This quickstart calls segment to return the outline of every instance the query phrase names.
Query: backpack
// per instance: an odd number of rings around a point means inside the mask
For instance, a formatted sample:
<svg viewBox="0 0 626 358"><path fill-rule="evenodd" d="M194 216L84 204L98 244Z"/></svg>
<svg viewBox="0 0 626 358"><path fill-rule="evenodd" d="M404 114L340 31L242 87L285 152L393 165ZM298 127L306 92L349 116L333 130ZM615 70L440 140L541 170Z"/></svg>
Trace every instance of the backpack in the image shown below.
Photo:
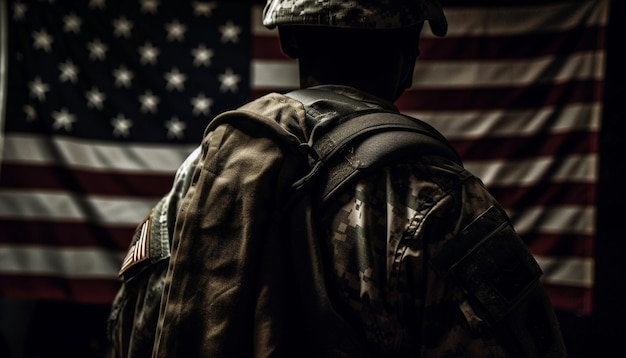
<svg viewBox="0 0 626 358"><path fill-rule="evenodd" d="M307 120L313 129L307 142L300 143L296 151L303 153L308 162L305 166L309 171L293 183L288 207L292 208L292 218L285 218L297 228L290 233L296 237L306 237L310 239L291 246L292 257L307 257L298 262L300 283L300 296L307 300L299 305L315 308L306 312L312 327L329 327L322 330L316 329L309 332L310 340L325 343L315 348L326 356L347 354L358 356L365 355L357 339L351 333L351 329L343 325L342 319L328 309L328 303L320 275L320 268L313 236L303 227L296 224L302 215L313 215L306 209L321 210L349 185L376 169L393 161L420 155L438 155L446 157L460 165L461 161L453 148L436 129L422 121L400 113L368 106L363 103L333 92L314 89L301 89L285 94L304 105ZM159 314L160 300L169 261L169 253L162 250L168 243L161 243L161 255L146 261L140 272L124 283L113 304L108 324L108 335L115 346L135 357L150 357ZM165 212L168 199L164 198L154 210L158 212ZM215 127L220 121L218 116L207 128ZM139 229L130 249L140 238ZM144 230L149 230L145 223L139 226ZM293 142L286 141L288 146L294 146Z"/></svg>
<svg viewBox="0 0 626 358"><path fill-rule="evenodd" d="M301 271L294 278L301 302L293 309L304 319L292 322L293 327L305 321L310 329L301 326L302 333L292 336L293 346L306 347L307 353L297 351L300 356L315 357L365 357L376 356L354 333L354 328L334 311L331 303L332 287L325 287L324 269L318 243L315 218L330 206L344 189L373 171L391 163L423 156L442 156L462 167L462 163L456 151L436 129L421 120L396 112L374 108L336 93L311 89L303 89L285 94L303 103L307 119L314 125L308 142L299 145L309 158L309 172L293 184L291 198L293 207L291 217L286 218L291 227L290 238L305 238L291 243L294 271ZM541 269L521 240L504 241L491 238L479 241L465 238L445 248L437 257L431 258L432 268L442 280L452 280L467 290L467 298L485 321L477 325L477 334L484 335L484 339L490 339L492 331L509 355L529 357L543 356L558 357L565 356L554 313L550 312L549 298L539 284ZM492 207L483 214L483 219L504 222L509 221L503 212ZM491 249L504 261L490 264L483 254ZM499 282L488 275L497 273L507 276ZM302 219L306 214L313 225L306 228L307 220ZM482 273L474 273L475 267L481 267ZM474 280L495 286L488 288ZM504 299L499 295L509 295ZM503 273L508 270L513 274Z"/></svg>
<svg viewBox="0 0 626 358"><path fill-rule="evenodd" d="M461 158L441 133L427 123L408 115L379 108L371 108L360 102L333 92L308 88L290 92L285 95L303 103L308 121L314 124L309 141L300 145L300 149L306 153L309 159L310 172L292 185L296 197L313 183L320 187L322 203L330 202L348 184L360 179L375 169L394 161L418 155L437 155L445 157L462 166ZM329 103L333 104L332 110L318 107L326 107ZM332 112L332 120L326 117Z"/></svg>
<svg viewBox="0 0 626 358"><path fill-rule="evenodd" d="M299 317L294 321L288 322L287 327L298 327L297 334L287 335L291 352L303 357L375 357L377 353L369 348L352 326L332 305L333 289L325 285L325 269L318 239L320 224L317 219L332 205L343 191L375 170L391 163L428 155L442 156L462 166L461 161L455 150L437 130L421 120L393 111L372 107L337 93L309 88L297 90L286 94L304 105L307 120L313 128L307 142L300 144L300 149L307 155L309 171L292 185L291 201L288 205L291 214L283 219L289 223L289 249L292 289L297 292L293 300L287 300L286 309Z"/></svg>

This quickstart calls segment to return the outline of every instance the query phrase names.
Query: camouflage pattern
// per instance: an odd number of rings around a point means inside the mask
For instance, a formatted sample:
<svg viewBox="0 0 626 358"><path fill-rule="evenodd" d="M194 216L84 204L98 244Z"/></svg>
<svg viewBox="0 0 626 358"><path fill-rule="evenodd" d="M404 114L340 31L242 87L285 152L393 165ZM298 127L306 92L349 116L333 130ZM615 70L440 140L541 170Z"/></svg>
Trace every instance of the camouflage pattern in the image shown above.
<svg viewBox="0 0 626 358"><path fill-rule="evenodd" d="M110 332L118 357L172 357L181 356L226 357L375 357L396 356L431 357L566 357L554 311L538 279L539 269L496 201L478 179L460 166L440 157L418 157L408 162L389 165L349 187L335 203L321 213L316 213L315 198L305 196L295 207L287 206L291 182L306 172L298 152L287 149L309 138L310 132L301 103L275 92L219 117L208 129L195 167L186 169L189 186L181 202L172 201L177 213L172 238L171 257L165 278L156 270L153 282L128 279L117 305L126 307L125 314L112 315ZM335 91L374 107L394 109L393 105L348 87L326 86L320 88ZM148 300L161 306L159 318L149 318L135 312ZM134 346L152 342L141 337L154 337L152 353ZM159 298L141 293L162 289L163 293ZM135 325L149 319L151 325Z"/></svg>
<svg viewBox="0 0 626 358"><path fill-rule="evenodd" d="M357 184L353 191L346 193L326 219L333 223L325 247L329 263L334 265L332 276L334 287L340 294L336 303L355 325L363 327L367 341L379 356L395 356L399 353L418 357L561 357L565 355L554 315L538 281L539 268L511 227L498 204L478 179L457 165L438 157L423 157L412 162L390 166ZM520 282L515 277L528 276L521 289L517 288L512 301L538 302L543 311L532 315L525 308L515 315L530 318L517 326L502 323L518 303L507 303L505 315L494 317L503 307L479 299L481 295L498 299L511 289L493 290L495 278L508 272L503 262L489 268L491 260L472 260L467 258L484 247L491 237L498 242L499 248L491 252L505 262L520 257L530 262L515 267L504 286L509 289ZM525 323L544 328L548 331L541 339L541 343L516 338L515 331L526 331ZM461 266L463 273L474 273L474 280L464 280L452 274L453 266ZM532 290L541 297L532 300L525 290ZM473 235L478 239L469 244L462 241ZM504 343L513 338L521 348ZM440 271L440 261L449 261L444 270ZM489 222L478 220L480 216L492 216Z"/></svg>
<svg viewBox="0 0 626 358"><path fill-rule="evenodd" d="M378 29L403 28L415 25L428 20L432 31L436 36L445 36L447 29L447 22L441 5L438 0L286 0L268 0L263 13L263 24L269 28L285 25L303 25L326 26L349 28Z"/></svg>
<svg viewBox="0 0 626 358"><path fill-rule="evenodd" d="M119 273L122 280L122 285L113 302L107 325L108 336L112 347L111 358L121 357L132 358L151 357L152 353L164 284L171 253L171 240L180 203L190 184L191 176L197 162L199 149L195 149L177 171L172 189L154 207L137 229Z"/></svg>

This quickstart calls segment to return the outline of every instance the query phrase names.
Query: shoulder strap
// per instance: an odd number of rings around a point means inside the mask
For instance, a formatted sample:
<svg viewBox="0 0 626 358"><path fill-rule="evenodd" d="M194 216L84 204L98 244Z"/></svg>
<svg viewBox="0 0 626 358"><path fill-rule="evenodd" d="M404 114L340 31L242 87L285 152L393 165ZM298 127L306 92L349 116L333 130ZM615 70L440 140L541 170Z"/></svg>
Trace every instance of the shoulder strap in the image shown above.
<svg viewBox="0 0 626 358"><path fill-rule="evenodd" d="M446 157L460 165L461 161L455 150L437 130L421 120L399 113L378 108L368 108L359 102L336 93L318 90L307 89L292 92L287 95L302 102L309 117L316 117L323 120L315 125L308 142L303 144L309 152L311 171L304 177L294 184L294 189L298 190L312 182L312 178L318 176L317 180L321 187L322 201L325 202L335 195L345 183L356 180L375 168L395 160L423 155L437 155Z"/></svg>

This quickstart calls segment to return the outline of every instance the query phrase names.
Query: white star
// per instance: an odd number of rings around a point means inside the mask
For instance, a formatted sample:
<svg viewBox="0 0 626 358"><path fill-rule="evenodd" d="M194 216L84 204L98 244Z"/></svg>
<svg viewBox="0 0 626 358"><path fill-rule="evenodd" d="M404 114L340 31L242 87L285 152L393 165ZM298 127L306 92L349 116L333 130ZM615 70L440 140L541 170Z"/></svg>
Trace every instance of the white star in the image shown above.
<svg viewBox="0 0 626 358"><path fill-rule="evenodd" d="M141 57L140 60L141 64L154 64L156 63L156 59L160 52L156 47L152 46L152 44L148 42L143 46L139 48L139 52Z"/></svg>
<svg viewBox="0 0 626 358"><path fill-rule="evenodd" d="M178 68L173 68L171 72L165 74L164 76L167 82L166 88L169 90L175 89L181 92L184 88L184 83L186 80L186 75L179 72Z"/></svg>
<svg viewBox="0 0 626 358"><path fill-rule="evenodd" d="M194 58L194 62L193 62L195 66L207 66L207 67L211 65L211 60L214 55L214 51L211 49L207 49L204 44L200 43L199 46L191 51Z"/></svg>
<svg viewBox="0 0 626 358"><path fill-rule="evenodd" d="M72 13L70 15L64 16L63 21L64 22L63 29L65 32L79 33L82 25L82 19L80 18L76 15Z"/></svg>
<svg viewBox="0 0 626 358"><path fill-rule="evenodd" d="M33 32L32 35L34 41L33 42L33 47L36 49L41 49L45 51L45 52L49 52L51 50L51 46L53 41L53 39L43 28L42 30Z"/></svg>
<svg viewBox="0 0 626 358"><path fill-rule="evenodd" d="M167 137L170 138L174 137L179 139L184 137L183 136L183 132L186 127L186 124L178 119L177 117L172 117L170 121L166 121L165 125L168 130Z"/></svg>
<svg viewBox="0 0 626 358"><path fill-rule="evenodd" d="M112 24L114 28L114 34L116 37L120 37L129 38L131 34L131 31L134 25L134 24L123 16L119 18L114 20L113 20Z"/></svg>
<svg viewBox="0 0 626 358"><path fill-rule="evenodd" d="M222 34L221 41L224 43L231 42L236 43L240 40L239 39L238 37L241 31L241 28L237 26L231 21L230 21L225 24L226 25L220 26L219 30Z"/></svg>
<svg viewBox="0 0 626 358"><path fill-rule="evenodd" d="M106 95L102 92L101 92L96 88L95 87L86 93L87 102L88 100L87 106L90 108L95 108L99 110L103 109L103 103L106 98Z"/></svg>
<svg viewBox="0 0 626 358"><path fill-rule="evenodd" d="M43 82L42 81L40 77L36 77L35 80L29 83L30 92L31 96L41 101L45 100L46 92L48 92L50 89L49 85Z"/></svg>
<svg viewBox="0 0 626 358"><path fill-rule="evenodd" d="M72 130L72 125L76 120L75 115L69 113L67 109L63 108L60 112L55 110L52 114L53 119L54 117L53 129L57 130L62 128L69 132Z"/></svg>
<svg viewBox="0 0 626 358"><path fill-rule="evenodd" d="M181 23L176 19L175 20L168 24L166 24L165 28L167 32L167 40L170 41L181 41L184 39L184 35L187 29L185 25Z"/></svg>
<svg viewBox="0 0 626 358"><path fill-rule="evenodd" d="M13 6L13 17L15 21L20 20L24 18L28 8L25 4L21 3L14 3Z"/></svg>
<svg viewBox="0 0 626 358"><path fill-rule="evenodd" d="M210 112L210 108L214 102L211 98L207 98L202 92L196 97L192 98L191 102L193 107L192 113L195 115L201 115L199 114L208 115Z"/></svg>
<svg viewBox="0 0 626 358"><path fill-rule="evenodd" d="M30 105L27 105L23 106L23 110L24 110L27 122L31 122L35 120L37 116L37 115L36 111L34 107Z"/></svg>
<svg viewBox="0 0 626 358"><path fill-rule="evenodd" d="M79 71L77 66L73 64L72 60L68 60L64 63L62 63L58 66L61 72L59 78L61 82L65 82L70 81L68 82L76 83L77 79L77 76Z"/></svg>
<svg viewBox="0 0 626 358"><path fill-rule="evenodd" d="M151 113L156 113L158 103L160 102L159 98L151 93L151 91L147 91L147 92L139 97L139 101L141 102L141 111L144 113L150 112Z"/></svg>
<svg viewBox="0 0 626 358"><path fill-rule="evenodd" d="M126 88L130 87L134 74L130 71L124 66L123 65L117 69L113 71L113 75L115 78L115 85L119 87L126 87Z"/></svg>
<svg viewBox="0 0 626 358"><path fill-rule="evenodd" d="M131 120L127 118L125 118L123 114L117 114L119 115L111 120L111 124L113 127L113 135L116 137L129 137L129 131L133 124Z"/></svg>
<svg viewBox="0 0 626 358"><path fill-rule="evenodd" d="M100 40L96 38L95 40L87 44L88 49L90 53L89 57L93 60L104 60L108 49L108 46L100 41Z"/></svg>
<svg viewBox="0 0 626 358"><path fill-rule="evenodd" d="M225 73L218 76L219 81L221 82L220 89L221 92L225 92L230 91L234 93L237 92L238 88L237 84L239 83L240 79L239 75L233 73L232 69L228 68Z"/></svg>
<svg viewBox="0 0 626 358"><path fill-rule="evenodd" d="M156 14L159 4L159 0L142 0L141 3L141 11L144 13Z"/></svg>
<svg viewBox="0 0 626 358"><path fill-rule="evenodd" d="M89 3L89 8L96 9L94 8L104 9L105 7L105 0L90 0Z"/></svg>
<svg viewBox="0 0 626 358"><path fill-rule="evenodd" d="M209 17L212 15L212 11L217 7L216 1L208 2L196 1L192 3L194 10L194 12L193 10L195 16L204 16Z"/></svg>

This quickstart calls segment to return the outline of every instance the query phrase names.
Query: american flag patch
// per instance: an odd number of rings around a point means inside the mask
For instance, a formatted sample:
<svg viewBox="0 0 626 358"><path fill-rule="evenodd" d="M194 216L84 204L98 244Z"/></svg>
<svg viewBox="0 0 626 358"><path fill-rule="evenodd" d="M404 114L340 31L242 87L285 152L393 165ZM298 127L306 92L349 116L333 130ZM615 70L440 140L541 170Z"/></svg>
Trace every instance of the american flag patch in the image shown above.
<svg viewBox="0 0 626 358"><path fill-rule="evenodd" d="M150 234L149 236L151 215L149 215L142 224L137 227L132 243L124 259L118 275L122 276L125 271L136 264L143 261L149 257L149 250Z"/></svg>

